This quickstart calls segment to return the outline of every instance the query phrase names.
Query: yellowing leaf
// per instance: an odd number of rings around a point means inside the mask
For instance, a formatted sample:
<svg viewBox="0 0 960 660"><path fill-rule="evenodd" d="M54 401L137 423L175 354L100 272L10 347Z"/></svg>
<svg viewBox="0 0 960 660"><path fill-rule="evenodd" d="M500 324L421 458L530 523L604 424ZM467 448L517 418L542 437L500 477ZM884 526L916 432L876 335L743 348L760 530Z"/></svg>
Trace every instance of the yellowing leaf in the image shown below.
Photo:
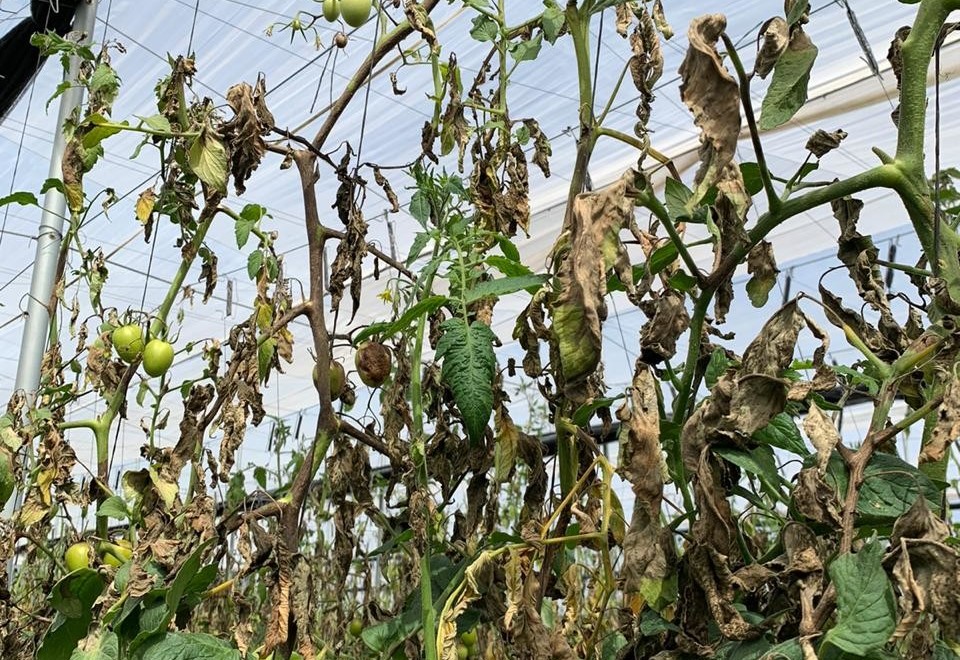
<svg viewBox="0 0 960 660"><path fill-rule="evenodd" d="M142 223L146 223L150 216L155 205L157 197L152 187L141 192L136 203L135 210L137 219Z"/></svg>
<svg viewBox="0 0 960 660"><path fill-rule="evenodd" d="M208 186L220 192L226 192L226 183L229 169L226 146L220 138L209 129L204 129L194 141L189 150L188 158L189 166L199 179Z"/></svg>

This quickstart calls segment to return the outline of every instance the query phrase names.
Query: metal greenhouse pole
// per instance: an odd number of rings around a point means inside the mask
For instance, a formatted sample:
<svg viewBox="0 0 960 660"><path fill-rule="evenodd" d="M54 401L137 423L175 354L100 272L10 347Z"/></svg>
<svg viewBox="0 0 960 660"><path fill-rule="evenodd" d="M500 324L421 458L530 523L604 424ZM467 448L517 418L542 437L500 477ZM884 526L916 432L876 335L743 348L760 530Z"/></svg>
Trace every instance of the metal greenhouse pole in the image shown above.
<svg viewBox="0 0 960 660"><path fill-rule="evenodd" d="M66 213L66 199L58 190L51 189L46 192L43 202L43 210L37 238L36 252L14 389L25 392L29 399L33 397L39 384L41 362L45 350L50 320L47 307L55 284L54 280L62 240L64 220ZM81 103L83 98L83 88L75 85L67 89L61 97L57 121L58 130L55 135L51 155L48 177L61 179L61 163L66 143L62 128L66 120ZM94 29L99 0L86 0L77 8L73 29L82 33L83 42L89 42ZM79 58L73 57L63 80L75 81L77 77L80 63Z"/></svg>
<svg viewBox="0 0 960 660"><path fill-rule="evenodd" d="M58 191L50 188L45 194L29 294L14 389L25 392L29 402L33 401L39 384L41 364L49 331L49 316L47 306L55 285L54 279L61 247L67 199ZM65 121L83 100L83 87L70 86L61 97L48 174L50 178L61 178L61 163L67 141L62 130ZM82 33L82 42L90 42L93 33L99 0L84 0L76 11L72 30ZM21 506L24 493L19 488L6 504L4 514L9 516ZM63 80L76 81L80 64L79 58L73 57ZM8 566L8 581L13 579L13 557ZM32 457L32 448L28 448L28 457Z"/></svg>

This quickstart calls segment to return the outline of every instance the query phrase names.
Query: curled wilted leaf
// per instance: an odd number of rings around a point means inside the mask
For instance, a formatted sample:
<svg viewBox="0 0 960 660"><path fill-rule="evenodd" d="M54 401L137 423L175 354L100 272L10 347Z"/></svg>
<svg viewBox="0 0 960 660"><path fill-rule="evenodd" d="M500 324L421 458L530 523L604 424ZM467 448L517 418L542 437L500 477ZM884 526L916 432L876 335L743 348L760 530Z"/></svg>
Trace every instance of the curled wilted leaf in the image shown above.
<svg viewBox="0 0 960 660"><path fill-rule="evenodd" d="M830 132L819 129L807 140L805 148L818 158L822 158L826 154L835 149L838 148L843 139L847 137L847 133L840 129Z"/></svg>
<svg viewBox="0 0 960 660"><path fill-rule="evenodd" d="M752 304L756 307L761 307L765 305L768 299L769 293L775 285L779 271L776 265L772 244L767 241L761 241L751 249L748 255L748 271L752 276L746 285L746 290Z"/></svg>
<svg viewBox="0 0 960 660"><path fill-rule="evenodd" d="M612 185L598 191L578 195L573 204L571 227L554 247L558 292L551 308L553 322L552 331L559 350L561 371L567 387L579 385L595 370L600 361L602 324L606 317L605 303L607 272L613 267L629 292L633 290L633 280L627 252L619 237L619 232L633 220L637 173L630 170Z"/></svg>
<svg viewBox="0 0 960 660"><path fill-rule="evenodd" d="M265 152L266 146L262 136L267 134L272 130L274 118L267 108L265 101L266 91L264 77L259 76L255 89L245 82L232 86L227 93L227 101L236 116L224 126L224 134L228 137L232 173L237 194L242 195L245 191L245 182L258 166Z"/></svg>
<svg viewBox="0 0 960 660"><path fill-rule="evenodd" d="M778 59L787 48L789 41L789 27L785 19L778 17L770 18L761 28L758 40L762 38L763 42L758 51L754 67L754 74L763 79L772 71Z"/></svg>
<svg viewBox="0 0 960 660"><path fill-rule="evenodd" d="M695 177L694 203L698 202L715 182L721 171L731 160L735 152L741 124L739 86L733 77L723 64L715 45L726 27L726 18L719 13L696 18L691 24L688 33L690 46L679 70L682 80L680 88L681 98L693 114L695 122L701 130L700 167Z"/></svg>
<svg viewBox="0 0 960 660"><path fill-rule="evenodd" d="M673 357L676 352L677 339L689 328L690 319L685 304L686 300L684 294L668 289L654 301L643 301L642 305L649 318L641 329L640 345L642 359L649 364L654 365Z"/></svg>
<svg viewBox="0 0 960 660"><path fill-rule="evenodd" d="M903 64L902 51L902 47L910 33L911 29L909 26L902 26L896 32L891 42L888 50L887 57L897 82L897 90L901 90ZM896 127L898 125L900 108L898 104L891 113L891 118Z"/></svg>

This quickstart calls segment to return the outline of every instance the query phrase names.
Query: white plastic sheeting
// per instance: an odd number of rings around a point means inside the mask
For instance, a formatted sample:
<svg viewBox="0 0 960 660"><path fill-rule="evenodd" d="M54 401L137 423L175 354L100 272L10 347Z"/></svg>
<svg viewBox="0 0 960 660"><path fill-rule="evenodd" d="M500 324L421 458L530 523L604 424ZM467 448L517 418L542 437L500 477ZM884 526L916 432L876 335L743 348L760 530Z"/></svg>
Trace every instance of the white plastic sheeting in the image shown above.
<svg viewBox="0 0 960 660"><path fill-rule="evenodd" d="M320 51L287 33L264 34L270 23L287 21L298 9L319 9L313 2L210 0L125 2L102 0L96 39L121 42L126 51L112 56L124 84L113 115L117 120L155 114L154 86L167 70L167 54L184 53L192 41L198 68L193 91L222 105L228 86L264 73L270 93L267 99L278 125L311 137L322 121L324 109L372 47L373 22L355 32L345 50ZM841 2L815 1L808 31L820 51L810 83L810 105L784 128L766 136L765 147L770 168L788 177L804 158L803 144L814 130L844 128L850 135L840 149L826 156L817 178L851 175L875 163L873 145L892 151L895 140L890 114L896 99L896 83L883 58L895 29L910 22L916 7L889 1L850 0L849 4L884 71L881 78L871 75ZM155 182L157 171L146 150L137 162L128 159L139 141L136 135L119 135L103 143L108 155L86 179L88 191L110 187L123 199L105 213L95 212L81 234L84 246L109 254L110 277L104 293L104 303L125 311L158 304L180 259L174 226L159 224L154 247L145 243L132 206L139 192ZM529 238L517 238L522 254L535 269L542 266L558 232L573 159L578 90L570 41L561 38L555 46L545 45L537 62L520 64L510 82L511 116L535 116L554 147L549 180L531 167L531 201L535 213ZM346 140L357 150L362 136L362 160L391 166L410 161L419 151L421 125L431 115L429 68L392 62L358 95L326 144L328 150ZM705 7L704 3L679 0L664 4L677 35L665 45L666 66L652 115L653 146L682 163L689 183L699 136L678 96L676 71L686 50L686 24L706 8L724 11L747 66L751 66L757 29L769 17L782 12L782 2L741 0ZM45 106L60 78L59 64L52 60L0 128L0 196L19 189L38 192L46 174L56 111ZM22 328L19 312L27 292L39 209L9 205L0 210L0 401L11 392ZM206 242L218 254L220 284L208 305L186 301L177 343L226 336L229 327L246 317L254 291L246 275L247 250L237 251L230 221L220 216ZM250 201L266 206L272 216L265 228L278 230L288 276L303 278L307 270L298 178L294 171L280 171L278 158L269 156L248 184L247 196L229 200L237 208ZM295 325L296 361L265 388L268 413L287 418L315 405L305 323ZM828 209L816 209L777 228L771 236L781 266L829 251L838 231ZM628 382L643 316L615 299L606 328L607 382L613 392ZM434 13L445 55L455 52L467 78L488 48L469 39L471 10L443 3ZM960 69L960 48L949 41L942 55L942 140L945 165L955 164L960 130L960 98L954 78ZM599 42L597 96L604 101L629 58L629 44L614 31L612 10L606 12L603 26L594 27L594 42ZM863 196L870 202L861 224L862 232L889 235L907 222L896 197L884 192ZM612 180L635 163L635 152L616 142L602 139L589 171L595 187ZM143 436L138 426L142 412L133 405L120 433L113 471L136 465ZM389 251L385 198L371 185L364 210L371 225L371 238ZM494 329L504 343L502 358L519 353L510 338L513 320L525 300L521 296L501 302ZM632 132L636 96L628 77L612 107L610 126ZM732 314L728 327L744 345L779 301L773 294L768 309ZM389 312L377 295L387 285L369 281L354 326L382 318ZM403 211L394 216L397 254L406 257L417 224ZM336 226L335 214L327 210L338 184L330 172L322 169L318 190L325 222ZM268 433L252 430L239 463L263 461ZM25 14L28 3L0 1L0 30ZM410 197L410 180L395 169L388 174L403 203ZM80 459L94 465L92 445L81 430L74 438ZM514 19L526 18L541 5L534 1L508 3ZM198 369L197 357L180 356L173 374L187 376ZM84 398L72 415L91 415L103 405L91 395ZM759 109L766 83L757 80L752 93ZM395 70L404 95L394 95L388 75ZM743 140L740 161L753 160L749 139ZM334 32L321 21L321 41L329 46ZM713 260L707 248L694 253L705 267ZM233 283L232 313L227 315L227 280ZM342 331L350 308L347 300L340 315ZM196 283L199 265L187 282ZM64 357L73 355L68 340Z"/></svg>

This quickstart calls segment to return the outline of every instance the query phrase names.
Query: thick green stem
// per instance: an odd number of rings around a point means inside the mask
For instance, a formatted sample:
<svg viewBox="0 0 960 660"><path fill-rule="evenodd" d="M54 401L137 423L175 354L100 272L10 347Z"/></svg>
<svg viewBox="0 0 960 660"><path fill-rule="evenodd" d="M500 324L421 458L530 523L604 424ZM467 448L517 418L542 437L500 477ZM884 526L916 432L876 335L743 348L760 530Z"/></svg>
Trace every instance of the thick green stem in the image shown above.
<svg viewBox="0 0 960 660"><path fill-rule="evenodd" d="M946 285L946 300L942 295L938 301L949 312L954 313L960 310L960 261L958 255L960 240L952 228L941 220L938 233L934 229L935 215L924 169L925 124L927 107L927 74L935 47L949 13L960 8L960 0L923 0L919 5L918 12L908 37L904 41L901 48L902 64L897 146L895 164L904 175L905 183L898 190L929 262L938 276L942 277ZM939 245L936 237L939 233Z"/></svg>
<svg viewBox="0 0 960 660"><path fill-rule="evenodd" d="M776 211L770 210L761 215L754 227L748 231L748 240L735 246L710 277L709 281L716 285L731 273L746 257L751 249L762 240L775 228L791 217L832 201L870 188L883 187L896 189L902 183L902 174L893 164L884 164L848 178L811 191L803 195L786 200Z"/></svg>

